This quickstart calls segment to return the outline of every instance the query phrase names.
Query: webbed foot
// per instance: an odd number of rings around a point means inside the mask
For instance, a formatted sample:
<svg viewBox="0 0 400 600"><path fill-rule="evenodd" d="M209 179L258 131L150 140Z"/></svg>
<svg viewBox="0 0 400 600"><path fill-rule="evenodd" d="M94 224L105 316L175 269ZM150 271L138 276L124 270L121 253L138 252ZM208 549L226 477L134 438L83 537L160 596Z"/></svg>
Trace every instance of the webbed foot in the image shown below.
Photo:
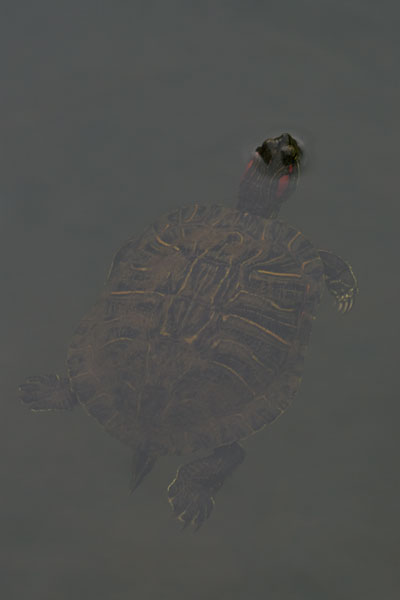
<svg viewBox="0 0 400 600"><path fill-rule="evenodd" d="M334 296L338 311L343 314L350 311L353 307L356 295L359 293L357 281L351 266L339 256L327 251L319 250L320 257L323 263L325 275L325 280L328 291Z"/></svg>
<svg viewBox="0 0 400 600"><path fill-rule="evenodd" d="M52 374L50 375L28 377L23 384L19 386L20 397L23 403L29 406L30 409L35 411L52 410L71 410L78 401L69 386L69 379Z"/></svg>
<svg viewBox="0 0 400 600"><path fill-rule="evenodd" d="M215 502L210 490L201 485L197 485L193 482L188 481L188 474L185 470L185 466L178 470L177 477L168 488L168 493L169 501L173 511L174 516L183 522L183 528L186 528L191 523L196 531L210 515L213 509Z"/></svg>
<svg viewBox="0 0 400 600"><path fill-rule="evenodd" d="M226 479L243 460L245 453L239 444L234 443L229 445L219 447L210 455L193 461L179 468L176 477L168 488L168 497L174 516L184 523L184 528L191 524L197 530L211 514L215 503L214 496L221 487Z"/></svg>

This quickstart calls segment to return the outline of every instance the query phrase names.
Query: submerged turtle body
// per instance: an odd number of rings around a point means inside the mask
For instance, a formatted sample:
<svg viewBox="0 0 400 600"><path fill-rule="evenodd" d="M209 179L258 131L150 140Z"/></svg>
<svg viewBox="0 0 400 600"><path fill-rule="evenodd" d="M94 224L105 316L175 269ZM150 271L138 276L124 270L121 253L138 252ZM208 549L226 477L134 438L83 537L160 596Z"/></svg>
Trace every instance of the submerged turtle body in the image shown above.
<svg viewBox="0 0 400 600"><path fill-rule="evenodd" d="M319 254L299 231L276 219L270 220L224 207L192 206L172 213L148 230L140 240L128 241L116 255L101 299L79 326L69 350L68 367L72 387L81 403L112 435L133 446L141 443L156 448L159 454L181 454L231 443L246 437L281 414L297 391L311 323L322 292L323 268Z"/></svg>
<svg viewBox="0 0 400 600"><path fill-rule="evenodd" d="M68 376L49 375L29 378L20 387L21 400L35 410L70 409L80 402L109 433L133 448L132 489L136 488L151 470L160 455L203 452L203 456L190 461L181 467L168 489L168 496L175 516L197 528L210 516L216 494L225 480L244 459L244 451L238 442L274 420L284 411L298 390L312 323L324 286L335 298L339 311L348 312L359 290L350 265L333 253L315 248L298 230L277 219L280 207L296 186L302 152L297 143L288 133L276 138L268 139L256 149L241 181L237 207L193 206L175 211L148 229L140 239L128 241L116 255L100 299L78 326L68 352Z"/></svg>

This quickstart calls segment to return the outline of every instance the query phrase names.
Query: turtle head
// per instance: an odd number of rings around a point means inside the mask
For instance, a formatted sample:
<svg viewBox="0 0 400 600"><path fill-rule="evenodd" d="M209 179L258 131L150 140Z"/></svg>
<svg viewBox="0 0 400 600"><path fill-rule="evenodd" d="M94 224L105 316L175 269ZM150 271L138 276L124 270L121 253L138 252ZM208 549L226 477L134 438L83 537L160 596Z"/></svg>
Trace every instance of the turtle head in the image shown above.
<svg viewBox="0 0 400 600"><path fill-rule="evenodd" d="M268 138L261 145L257 147L248 165L240 183L238 209L244 211L259 215L265 218L276 218L281 205L295 189L299 175L301 158L303 153L297 141L287 132L275 138Z"/></svg>

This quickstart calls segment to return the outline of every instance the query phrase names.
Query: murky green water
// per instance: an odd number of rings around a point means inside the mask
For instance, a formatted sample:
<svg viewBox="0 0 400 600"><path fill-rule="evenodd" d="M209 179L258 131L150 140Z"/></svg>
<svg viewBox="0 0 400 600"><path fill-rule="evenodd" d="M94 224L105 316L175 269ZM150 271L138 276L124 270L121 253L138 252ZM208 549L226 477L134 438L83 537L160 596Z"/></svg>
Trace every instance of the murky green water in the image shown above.
<svg viewBox="0 0 400 600"><path fill-rule="evenodd" d="M329 600L352 598L396 600L399 595L397 538L399 494L398 465L398 199L398 5L394 2L287 2L283 4L226 2L192 4L183 2L23 2L1 7L1 179L2 303L1 370L3 414L1 421L1 594L2 598L124 600L129 598ZM350 259L359 278L360 296L351 314L339 316L326 295L314 328L300 393L290 410L276 423L245 443L247 459L219 494L213 516L196 535L181 530L171 518L165 490L181 460L172 457L161 461L133 497L128 495L131 455L79 409L67 414L32 414L18 402L17 386L27 375L62 371L67 346L74 327L98 295L114 251L127 237L140 233L152 220L174 207L193 202L234 203L237 185L249 151L266 136L286 130L302 136L309 151L308 166L295 197L285 208L283 216L317 244Z"/></svg>

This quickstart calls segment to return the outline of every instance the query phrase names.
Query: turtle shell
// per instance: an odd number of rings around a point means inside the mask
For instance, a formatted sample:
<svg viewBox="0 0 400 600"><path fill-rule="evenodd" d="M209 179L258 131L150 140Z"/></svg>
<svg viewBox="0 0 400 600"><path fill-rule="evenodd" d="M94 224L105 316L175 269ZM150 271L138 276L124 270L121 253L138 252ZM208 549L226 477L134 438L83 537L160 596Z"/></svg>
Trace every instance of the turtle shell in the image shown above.
<svg viewBox="0 0 400 600"><path fill-rule="evenodd" d="M304 357L313 319L322 293L323 267L317 250L298 230L277 219L266 219L226 207L196 205L173 212L147 230L139 240L128 240L116 254L100 299L77 328L68 354L68 367L71 384L80 401L111 435L132 446L143 443L150 444L161 454L182 454L230 443L248 436L274 420L284 411L296 393L300 383Z"/></svg>

